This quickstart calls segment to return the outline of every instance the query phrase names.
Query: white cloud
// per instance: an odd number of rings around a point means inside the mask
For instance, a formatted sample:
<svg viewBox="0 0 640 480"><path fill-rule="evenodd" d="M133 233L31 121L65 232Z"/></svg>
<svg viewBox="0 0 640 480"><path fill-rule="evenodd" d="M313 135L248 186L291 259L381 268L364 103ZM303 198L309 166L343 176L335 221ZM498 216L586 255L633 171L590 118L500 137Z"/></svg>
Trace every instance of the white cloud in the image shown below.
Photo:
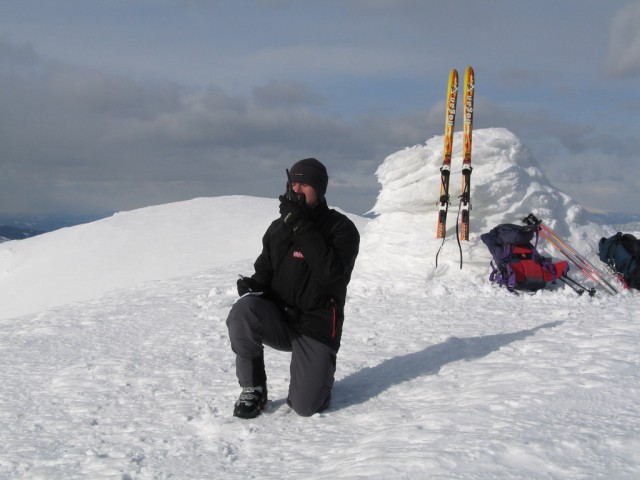
<svg viewBox="0 0 640 480"><path fill-rule="evenodd" d="M610 22L610 32L609 47L606 62L606 67L611 74L622 77L635 76L640 74L640 1L635 1L624 6L617 11Z"/></svg>

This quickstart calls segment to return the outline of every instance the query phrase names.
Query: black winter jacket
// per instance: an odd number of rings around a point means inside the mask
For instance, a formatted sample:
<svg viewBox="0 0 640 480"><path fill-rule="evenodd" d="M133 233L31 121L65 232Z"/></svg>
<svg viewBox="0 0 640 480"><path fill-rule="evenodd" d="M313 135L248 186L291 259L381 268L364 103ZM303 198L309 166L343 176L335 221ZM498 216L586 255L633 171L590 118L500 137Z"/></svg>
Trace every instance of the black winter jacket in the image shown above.
<svg viewBox="0 0 640 480"><path fill-rule="evenodd" d="M286 311L288 320L293 328L302 334L307 335L335 348L339 349L344 317L344 308L347 288L359 249L360 235L353 222L344 215L328 207L325 201L310 212L311 227L296 235L279 219L272 222L263 238L263 249L255 264L255 274L251 277L259 284L269 286L269 297Z"/></svg>

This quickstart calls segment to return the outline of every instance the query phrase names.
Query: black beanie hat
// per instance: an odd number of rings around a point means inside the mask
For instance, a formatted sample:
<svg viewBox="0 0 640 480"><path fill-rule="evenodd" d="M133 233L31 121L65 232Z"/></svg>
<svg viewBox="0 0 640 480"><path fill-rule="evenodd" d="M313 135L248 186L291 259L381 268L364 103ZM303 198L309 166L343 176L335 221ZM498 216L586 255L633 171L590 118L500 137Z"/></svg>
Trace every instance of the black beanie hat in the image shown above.
<svg viewBox="0 0 640 480"><path fill-rule="evenodd" d="M304 183L312 186L320 198L324 197L326 192L328 181L328 176L326 168L321 162L314 158L307 158L297 162L291 167L290 172L292 182L297 183Z"/></svg>

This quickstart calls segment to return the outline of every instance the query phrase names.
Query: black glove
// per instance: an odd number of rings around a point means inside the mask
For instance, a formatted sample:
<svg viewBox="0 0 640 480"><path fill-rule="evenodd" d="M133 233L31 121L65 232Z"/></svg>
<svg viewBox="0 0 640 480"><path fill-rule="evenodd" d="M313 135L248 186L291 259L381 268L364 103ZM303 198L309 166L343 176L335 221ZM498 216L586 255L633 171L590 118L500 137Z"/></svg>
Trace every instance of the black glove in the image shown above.
<svg viewBox="0 0 640 480"><path fill-rule="evenodd" d="M265 287L261 285L252 278L250 277L241 277L237 282L237 287L239 296L241 297L249 292L264 293Z"/></svg>
<svg viewBox="0 0 640 480"><path fill-rule="evenodd" d="M286 225L291 229L294 234L299 232L308 222L309 212L304 195L300 195L297 202L284 196L279 196L280 204L280 212L281 218Z"/></svg>

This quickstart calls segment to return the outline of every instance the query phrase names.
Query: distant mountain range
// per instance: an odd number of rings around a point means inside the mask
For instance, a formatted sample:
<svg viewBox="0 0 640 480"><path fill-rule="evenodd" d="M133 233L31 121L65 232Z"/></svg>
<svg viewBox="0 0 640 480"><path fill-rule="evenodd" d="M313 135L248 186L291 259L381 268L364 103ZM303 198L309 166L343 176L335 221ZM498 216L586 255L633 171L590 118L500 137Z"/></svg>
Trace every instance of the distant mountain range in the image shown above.
<svg viewBox="0 0 640 480"><path fill-rule="evenodd" d="M11 240L16 240L23 239L35 236L45 232L37 230L30 228L24 228L12 226L4 225L0 225L0 242Z"/></svg>
<svg viewBox="0 0 640 480"><path fill-rule="evenodd" d="M110 215L113 213L77 215L66 215L62 214L54 215L12 215L0 213L0 242L11 240L18 240L31 237L58 229L91 222Z"/></svg>

